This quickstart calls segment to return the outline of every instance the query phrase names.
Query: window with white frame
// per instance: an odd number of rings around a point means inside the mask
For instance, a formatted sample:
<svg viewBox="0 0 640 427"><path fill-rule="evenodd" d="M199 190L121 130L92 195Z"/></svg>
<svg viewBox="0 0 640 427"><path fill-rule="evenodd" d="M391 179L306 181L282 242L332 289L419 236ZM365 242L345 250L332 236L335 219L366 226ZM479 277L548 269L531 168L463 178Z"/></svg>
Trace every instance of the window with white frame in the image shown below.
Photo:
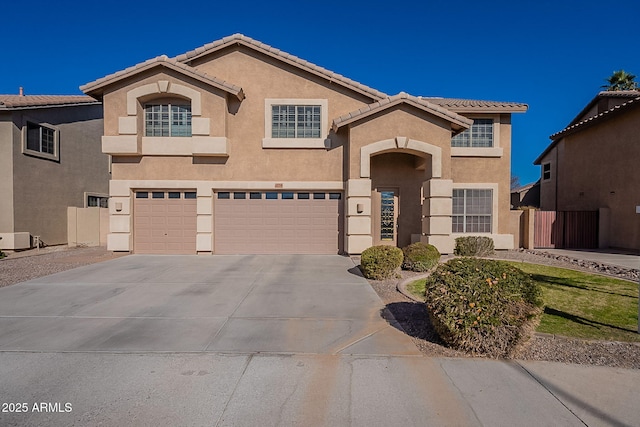
<svg viewBox="0 0 640 427"><path fill-rule="evenodd" d="M475 119L470 129L468 129L461 133L455 136L451 140L451 146L454 147L494 147L493 123L494 123L493 119Z"/></svg>
<svg viewBox="0 0 640 427"><path fill-rule="evenodd" d="M457 233L492 233L493 192L491 189L453 189L453 203L452 232Z"/></svg>
<svg viewBox="0 0 640 427"><path fill-rule="evenodd" d="M542 177L544 181L551 179L551 165L550 163L546 163L542 165Z"/></svg>
<svg viewBox="0 0 640 427"><path fill-rule="evenodd" d="M44 125L26 121L25 145L25 149L34 152L52 155L55 156L56 154L57 133L55 129Z"/></svg>
<svg viewBox="0 0 640 427"><path fill-rule="evenodd" d="M188 137L192 136L192 114L190 105L174 104L148 104L144 106L145 118L145 136L150 137Z"/></svg>
<svg viewBox="0 0 640 427"><path fill-rule="evenodd" d="M271 138L321 138L321 105L287 105L275 104L271 106L272 127Z"/></svg>
<svg viewBox="0 0 640 427"><path fill-rule="evenodd" d="M107 196L94 195L88 194L87 197L87 207L96 207L107 208L108 206L108 201L109 197Z"/></svg>

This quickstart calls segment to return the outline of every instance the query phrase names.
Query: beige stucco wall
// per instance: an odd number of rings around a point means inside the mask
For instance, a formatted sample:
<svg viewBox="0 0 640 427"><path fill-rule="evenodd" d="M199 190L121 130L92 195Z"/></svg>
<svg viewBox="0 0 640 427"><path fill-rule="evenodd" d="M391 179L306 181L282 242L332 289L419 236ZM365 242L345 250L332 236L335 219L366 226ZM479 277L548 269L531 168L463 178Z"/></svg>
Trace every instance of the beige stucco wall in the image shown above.
<svg viewBox="0 0 640 427"><path fill-rule="evenodd" d="M497 183L499 187L497 196L498 200L498 230L493 230L493 234L510 234L510 187L511 165L511 124L509 115L500 115L500 146L503 150L503 155L499 157L454 157L451 161L451 174L454 184L461 183Z"/></svg>
<svg viewBox="0 0 640 427"><path fill-rule="evenodd" d="M33 235L40 235L43 242L47 244L61 244L67 242L67 206L84 207L85 192L108 194L109 168L107 155L101 152L100 140L103 130L102 105L78 107L63 107L22 111L15 111L13 119L13 165L15 231L27 231ZM21 130L24 115L32 120L49 123L59 129L59 161L53 161L23 154L21 148L22 141Z"/></svg>
<svg viewBox="0 0 640 427"><path fill-rule="evenodd" d="M450 151L451 137L450 124L444 120L406 105L402 105L391 110L386 110L381 113L373 115L349 126L349 179L355 179L360 178L361 170L361 147L377 142L398 137L406 137L412 140L420 141L442 149L442 178L449 179L451 175ZM430 177L431 163L427 162L428 173Z"/></svg>
<svg viewBox="0 0 640 427"><path fill-rule="evenodd" d="M558 182L558 210L596 210L607 207L610 211L610 225L609 246L628 249L640 249L640 215L635 213L636 206L640 206L640 169L637 164L640 157L640 134L637 127L640 122L640 108L633 108L626 112L572 134L566 136L559 145L557 178ZM542 185L542 200L547 201L549 187Z"/></svg>
<svg viewBox="0 0 640 427"><path fill-rule="evenodd" d="M562 139L558 144L543 157L541 161L540 168L541 175L540 180L540 210L551 211L556 210L556 191L558 171L557 168L559 157L564 151L564 142ZM549 179L544 180L542 175L543 165L547 164L549 162L551 175Z"/></svg>
<svg viewBox="0 0 640 427"><path fill-rule="evenodd" d="M329 120L362 107L367 99L337 85L328 83L292 67L281 64L270 58L243 49L239 51L231 49L216 55L215 59L207 57L192 65L201 71L241 87L247 96L237 107L219 109L218 103L214 112L209 109L209 102L225 101L223 97L214 99L203 90L203 117L210 117L212 122L223 119L227 130L222 132L212 129L212 136L226 136L229 140L228 157L218 158L161 157L123 158L114 157L113 179L166 179L221 180L300 180L319 181L343 179L343 139L329 133L329 129L323 129L331 140L330 149L264 149L262 143L265 133L265 98L302 99L326 99L328 103L328 116ZM105 96L105 131L107 135L117 135L117 118L121 115L126 115L126 92L134 86L160 79L159 75L125 82ZM176 78L162 74L162 78Z"/></svg>
<svg viewBox="0 0 640 427"><path fill-rule="evenodd" d="M13 156L12 152L14 148L13 142L13 124L11 118L11 113L3 111L0 115L0 233L5 233L14 232L13 191Z"/></svg>

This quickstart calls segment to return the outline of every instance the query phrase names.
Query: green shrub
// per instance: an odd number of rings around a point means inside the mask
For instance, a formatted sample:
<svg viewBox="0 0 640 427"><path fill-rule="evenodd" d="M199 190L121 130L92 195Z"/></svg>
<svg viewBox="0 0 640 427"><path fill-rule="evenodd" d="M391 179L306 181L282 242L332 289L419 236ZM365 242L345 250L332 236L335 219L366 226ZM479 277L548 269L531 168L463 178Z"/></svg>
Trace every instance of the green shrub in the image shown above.
<svg viewBox="0 0 640 427"><path fill-rule="evenodd" d="M402 249L404 256L402 268L408 270L419 272L427 271L437 265L441 255L436 247L432 245L419 242L410 245Z"/></svg>
<svg viewBox="0 0 640 427"><path fill-rule="evenodd" d="M469 352L495 357L503 357L509 355L517 343L531 332L532 326L539 317L542 304L541 289L527 274L507 263L498 261L473 258L457 258L440 265L425 282L425 293L427 306L432 324L442 339L452 347Z"/></svg>
<svg viewBox="0 0 640 427"><path fill-rule="evenodd" d="M361 266L363 273L366 278L378 280L384 279L393 276L401 265L403 260L403 255L402 250L393 246L381 245L371 247L363 251L361 255Z"/></svg>
<svg viewBox="0 0 640 427"><path fill-rule="evenodd" d="M468 236L456 238L456 244L454 252L456 255L463 256L474 256L481 257L491 255L494 250L494 243L492 239L484 236Z"/></svg>

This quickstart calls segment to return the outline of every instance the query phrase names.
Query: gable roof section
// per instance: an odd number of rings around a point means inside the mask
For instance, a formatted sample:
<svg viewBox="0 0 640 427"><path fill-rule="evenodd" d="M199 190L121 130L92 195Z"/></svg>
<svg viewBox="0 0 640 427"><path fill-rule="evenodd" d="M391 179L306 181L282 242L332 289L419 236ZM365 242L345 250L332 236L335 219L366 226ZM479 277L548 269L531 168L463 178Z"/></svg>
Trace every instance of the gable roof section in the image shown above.
<svg viewBox="0 0 640 427"><path fill-rule="evenodd" d="M335 132L341 127L390 108L402 104L407 104L427 112L450 122L456 131L461 131L468 128L473 124L473 120L462 116L438 105L433 104L423 99L408 94L401 91L399 94L389 97L368 105L358 110L339 117L333 121L332 127Z"/></svg>
<svg viewBox="0 0 640 427"><path fill-rule="evenodd" d="M196 49L177 56L174 59L179 62L188 63L203 56L213 53L233 45L241 45L271 57L305 71L341 85L356 92L369 97L375 100L387 97L386 94L331 71L293 55L289 54L271 46L238 33L204 45Z"/></svg>
<svg viewBox="0 0 640 427"><path fill-rule="evenodd" d="M457 113L472 113L476 112L491 113L516 112L526 112L528 109L528 105L523 103L492 101L435 97L419 97L421 99L448 109Z"/></svg>
<svg viewBox="0 0 640 427"><path fill-rule="evenodd" d="M601 99L606 98L627 98L631 99L640 96L640 92L633 90L623 90L621 91L601 91L572 119L567 127L568 127L579 122L588 111L594 107Z"/></svg>
<svg viewBox="0 0 640 427"><path fill-rule="evenodd" d="M148 70L158 67L164 67L175 71L186 76L193 78L208 85L225 91L235 96L240 100L244 99L244 95L242 88L199 71L194 68L163 55L148 60L133 66L101 78L80 87L81 91L93 96L102 94L102 89L114 83Z"/></svg>
<svg viewBox="0 0 640 427"><path fill-rule="evenodd" d="M0 95L0 110L31 109L35 108L54 107L64 106L83 105L100 104L94 98L83 95Z"/></svg>
<svg viewBox="0 0 640 427"><path fill-rule="evenodd" d="M568 135L582 130L594 124L596 124L627 111L632 108L636 107L640 105L640 93L635 92L636 97L622 104L613 107L603 112L573 124L571 124L561 131L551 135L550 138L553 141L534 162L534 165L540 165L542 160L558 143L562 138Z"/></svg>

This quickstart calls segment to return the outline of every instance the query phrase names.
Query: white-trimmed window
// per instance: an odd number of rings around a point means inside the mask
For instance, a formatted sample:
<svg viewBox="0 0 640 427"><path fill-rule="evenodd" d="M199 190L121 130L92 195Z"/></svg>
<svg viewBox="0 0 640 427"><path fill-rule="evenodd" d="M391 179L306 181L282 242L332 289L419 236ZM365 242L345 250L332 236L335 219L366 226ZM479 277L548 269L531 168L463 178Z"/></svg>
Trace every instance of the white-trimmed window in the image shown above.
<svg viewBox="0 0 640 427"><path fill-rule="evenodd" d="M144 108L145 116L145 136L150 137L192 137L192 119L191 106L182 104L146 104Z"/></svg>
<svg viewBox="0 0 640 427"><path fill-rule="evenodd" d="M23 153L54 160L59 160L59 131L53 126L47 124L29 120L25 120L23 127Z"/></svg>
<svg viewBox="0 0 640 427"><path fill-rule="evenodd" d="M492 233L492 227L493 195L493 189L453 189L453 201L452 232L457 233Z"/></svg>
<svg viewBox="0 0 640 427"><path fill-rule="evenodd" d="M455 136L451 140L451 147L462 147L469 148L474 147L489 148L494 146L494 140L493 129L494 119L479 118L474 120L472 127Z"/></svg>
<svg viewBox="0 0 640 427"><path fill-rule="evenodd" d="M277 104L271 106L272 112L272 138L320 138L321 134L321 105L287 105Z"/></svg>
<svg viewBox="0 0 640 427"><path fill-rule="evenodd" d="M86 194L86 207L95 207L108 208L108 203L109 197L105 195L90 194Z"/></svg>
<svg viewBox="0 0 640 427"><path fill-rule="evenodd" d="M551 163L544 163L542 166L542 177L543 181L550 180L551 178Z"/></svg>
<svg viewBox="0 0 640 427"><path fill-rule="evenodd" d="M263 148L325 148L325 140L328 127L328 103L326 99L265 99L265 135L263 142Z"/></svg>

